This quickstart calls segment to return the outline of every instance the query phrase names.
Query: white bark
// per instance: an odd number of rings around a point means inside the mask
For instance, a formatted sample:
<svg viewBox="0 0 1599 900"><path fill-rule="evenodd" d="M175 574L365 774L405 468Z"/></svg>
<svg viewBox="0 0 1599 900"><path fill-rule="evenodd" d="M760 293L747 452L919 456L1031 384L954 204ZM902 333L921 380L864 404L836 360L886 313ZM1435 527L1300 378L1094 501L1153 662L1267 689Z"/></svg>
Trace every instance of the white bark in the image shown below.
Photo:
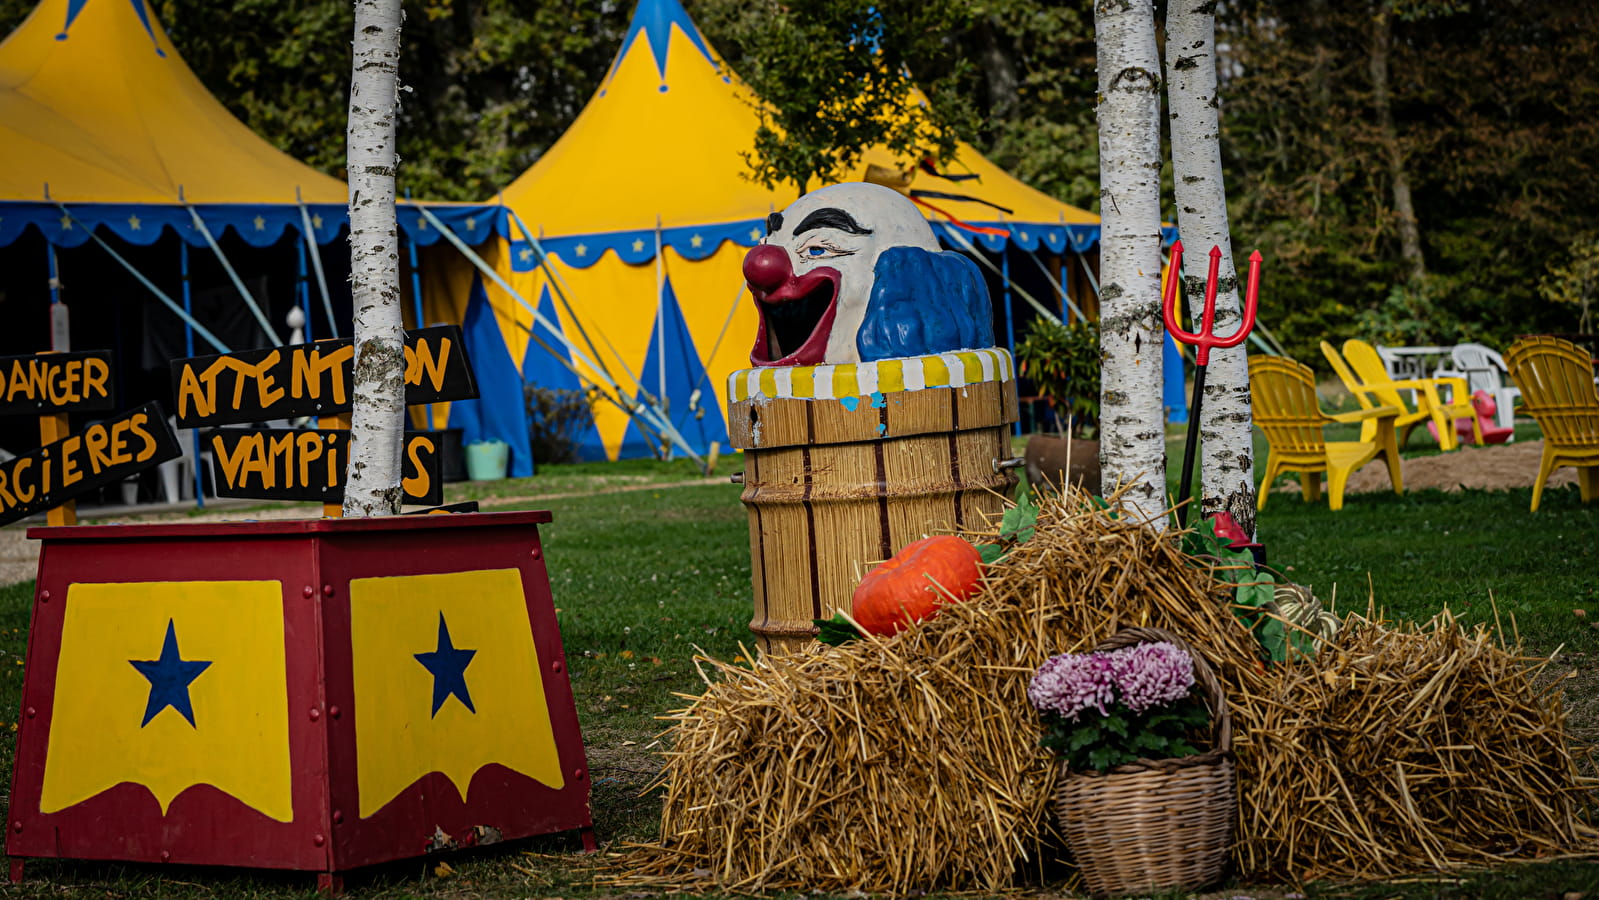
<svg viewBox="0 0 1599 900"><path fill-rule="evenodd" d="M1167 18L1167 87L1179 228L1184 246L1183 287L1194 323L1201 320L1211 247L1220 247L1222 254L1214 324L1219 335L1233 334L1241 321L1240 286L1231 246L1219 138L1214 0L1171 0ZM1246 344L1211 352L1200 420L1201 462L1199 514L1227 510L1247 534L1255 534L1256 495L1253 482L1252 427Z"/></svg>
<svg viewBox="0 0 1599 900"><path fill-rule="evenodd" d="M402 12L400 0L355 0L354 54L347 138L355 354L353 402L348 471L343 510L347 517L397 515L402 501L401 462L404 417L403 339L395 199L395 133Z"/></svg>
<svg viewBox="0 0 1599 900"><path fill-rule="evenodd" d="M1131 485L1125 499L1160 528L1164 528L1165 490L1164 414L1162 400L1162 319L1160 311L1160 65L1156 47L1152 0L1096 0L1095 17L1099 83L1098 115L1101 181L1101 331L1102 379L1100 440L1104 490L1108 491L1119 482Z"/></svg>

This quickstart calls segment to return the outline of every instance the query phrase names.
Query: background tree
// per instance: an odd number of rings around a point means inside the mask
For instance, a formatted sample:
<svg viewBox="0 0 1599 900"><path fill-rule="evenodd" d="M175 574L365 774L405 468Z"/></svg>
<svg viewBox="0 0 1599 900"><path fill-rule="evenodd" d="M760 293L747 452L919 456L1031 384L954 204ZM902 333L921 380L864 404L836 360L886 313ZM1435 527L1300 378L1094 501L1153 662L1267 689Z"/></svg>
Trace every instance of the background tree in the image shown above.
<svg viewBox="0 0 1599 900"><path fill-rule="evenodd" d="M1599 146L1599 7L1553 0L1335 3L1325 0L1290 3L1241 0L1226 4L1221 39L1227 46L1223 139L1234 221L1242 244L1261 247L1273 260L1262 298L1265 318L1295 355L1314 360L1317 340L1358 335L1390 343L1432 344L1476 339L1502 347L1520 333L1572 330L1577 324L1573 309L1541 300L1536 276L1569 242L1573 223L1592 222L1599 209L1593 146ZM1395 186L1397 170L1406 178L1412 210L1408 216ZM1416 252L1407 251L1406 220L1414 219Z"/></svg>

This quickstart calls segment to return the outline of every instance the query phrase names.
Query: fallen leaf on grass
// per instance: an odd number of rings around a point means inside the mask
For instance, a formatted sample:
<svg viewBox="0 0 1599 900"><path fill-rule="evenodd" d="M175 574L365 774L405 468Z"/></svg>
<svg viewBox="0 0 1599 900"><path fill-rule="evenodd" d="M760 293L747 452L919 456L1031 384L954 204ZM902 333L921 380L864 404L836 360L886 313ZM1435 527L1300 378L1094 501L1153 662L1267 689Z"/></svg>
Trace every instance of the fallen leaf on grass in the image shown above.
<svg viewBox="0 0 1599 900"><path fill-rule="evenodd" d="M446 862L440 861L434 868L434 874L438 877L447 877L454 874L455 870Z"/></svg>

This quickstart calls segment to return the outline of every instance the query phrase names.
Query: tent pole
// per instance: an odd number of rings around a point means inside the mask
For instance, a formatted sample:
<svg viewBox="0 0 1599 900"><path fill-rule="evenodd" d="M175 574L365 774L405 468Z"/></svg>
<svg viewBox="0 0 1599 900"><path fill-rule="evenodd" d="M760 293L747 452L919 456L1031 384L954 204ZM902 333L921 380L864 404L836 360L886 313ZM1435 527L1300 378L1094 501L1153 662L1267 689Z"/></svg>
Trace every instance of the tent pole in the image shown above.
<svg viewBox="0 0 1599 900"><path fill-rule="evenodd" d="M310 306L310 287L308 281L308 276L305 246L303 242L297 242L297 278L296 299L305 318L305 323L303 331L303 339L307 342L313 342L312 327L313 323Z"/></svg>
<svg viewBox="0 0 1599 900"><path fill-rule="evenodd" d="M657 396L664 412L669 415L670 411L666 388L667 361L665 357L664 312L664 262L662 248L661 218L657 213L655 225L655 264L657 287L657 305L656 328L659 390ZM668 461L671 457L670 447L663 448L663 454Z"/></svg>
<svg viewBox="0 0 1599 900"><path fill-rule="evenodd" d="M330 327L330 337L338 338L338 325L331 302L325 274L308 208L300 198L300 192L297 186L296 192L302 223L302 234L310 255L312 266L316 276L322 302ZM308 317L307 333L309 334L309 315Z"/></svg>
<svg viewBox="0 0 1599 900"><path fill-rule="evenodd" d="M1074 311L1080 321L1085 318L1072 300L1069 291L1069 286L1067 282L1067 261L1064 253L1056 254L1057 263L1055 273L1055 282L1059 290L1062 301L1062 308L1063 318L1066 318L1065 312L1068 308Z"/></svg>
<svg viewBox="0 0 1599 900"><path fill-rule="evenodd" d="M1006 331L1006 345L1013 358L1015 354L1015 340L1014 317L1012 308L1010 268L1009 263L1009 254L1010 246L1001 248L1001 264L1004 282L1002 295L1003 299ZM1012 424L1013 436L1020 436L1021 432L1020 417Z"/></svg>
<svg viewBox="0 0 1599 900"><path fill-rule="evenodd" d="M183 321L190 326L219 353L225 354L231 352L229 348L195 320L192 316L112 248L107 242L91 229L85 227L85 231L115 260ZM83 226L82 222L73 217L65 205L57 202L58 208L78 225Z"/></svg>
<svg viewBox="0 0 1599 900"><path fill-rule="evenodd" d="M1063 309L1068 309L1080 319L1084 318L1083 313L1070 298L1065 289L1063 282L1054 277L1035 252L1027 252L1030 257L1049 283L1056 291L1062 302Z"/></svg>
<svg viewBox="0 0 1599 900"><path fill-rule="evenodd" d="M420 274L418 256L415 243L408 234L402 230L400 236L406 247L410 266L413 298L414 327L419 330L425 327L422 293L422 284ZM427 430L433 430L433 415L432 404L425 404L424 419ZM410 191L407 187L405 199L410 200Z"/></svg>
<svg viewBox="0 0 1599 900"><path fill-rule="evenodd" d="M424 206L418 206L419 211L431 224L482 272L487 275L531 314L536 324L542 324L553 334L557 335L568 350L592 370L601 372L564 334L557 326L549 321L442 221ZM650 404L630 400L617 384L606 376L604 383L616 393L616 398L607 397L631 416L638 414L652 420L656 428L703 468L705 463L693 450L665 417ZM567 361L566 366L582 379L586 377ZM587 380L596 381L591 375Z"/></svg>
<svg viewBox="0 0 1599 900"><path fill-rule="evenodd" d="M188 244L179 236L181 288L184 312L192 317L192 298ZM203 481L201 469L201 449L199 429L191 429L191 437L194 457L193 473L197 508L204 510ZM184 324L185 353L187 357L194 357L194 330L187 319Z"/></svg>
<svg viewBox="0 0 1599 900"><path fill-rule="evenodd" d="M550 263L548 254L514 209L506 206L508 213L539 258L541 267L549 280L559 303L575 326L593 358L594 363L607 379L615 380L603 362L603 358L571 304L567 295L571 290L557 269ZM601 336L612 355L616 358L625 374L636 382L641 380L631 369L602 332Z"/></svg>
<svg viewBox="0 0 1599 900"><path fill-rule="evenodd" d="M1002 271L983 256L971 242L955 227L951 226L945 229L948 234L954 237L966 253L994 273L1004 278ZM1055 313L1047 308L1029 293L1019 287L1015 287L1016 293L1022 297L1041 315L1053 323L1059 323L1060 319Z"/></svg>
<svg viewBox="0 0 1599 900"><path fill-rule="evenodd" d="M52 306L60 303L60 284L56 254L54 245L47 238L48 285L50 296L50 302Z"/></svg>
<svg viewBox="0 0 1599 900"><path fill-rule="evenodd" d="M714 360L722 342L747 288L747 284L741 283L740 289L719 333L718 337L707 359ZM701 391L709 376L709 366L702 366L702 373L690 395L690 409L695 408L698 404Z"/></svg>
<svg viewBox="0 0 1599 900"><path fill-rule="evenodd" d="M185 204L195 225L222 265L234 285L273 345L282 345L283 341L277 333L253 296L245 286L193 205Z"/></svg>

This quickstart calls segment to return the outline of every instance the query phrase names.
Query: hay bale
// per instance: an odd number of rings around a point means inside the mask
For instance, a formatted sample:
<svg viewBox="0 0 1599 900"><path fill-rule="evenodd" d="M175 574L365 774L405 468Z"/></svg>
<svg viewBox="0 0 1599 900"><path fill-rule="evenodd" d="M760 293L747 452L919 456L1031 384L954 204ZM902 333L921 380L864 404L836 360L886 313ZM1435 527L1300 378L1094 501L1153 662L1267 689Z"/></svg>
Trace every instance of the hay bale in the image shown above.
<svg viewBox="0 0 1599 900"><path fill-rule="evenodd" d="M886 639L870 638L810 655L765 657L753 670L706 660L717 676L687 710L674 714L664 777L667 791L660 844L642 850L628 883L708 879L725 889L800 889L890 891L942 888L997 890L1012 883L1020 867L1038 859L1055 770L1050 754L1038 747L1040 725L1024 694L1034 668L1054 653L1088 648L1126 625L1156 626L1180 635L1198 650L1231 682L1258 680L1255 642L1230 613L1225 591L1207 572L1190 564L1172 542L1128 517L1114 518L1075 499L1045 507L1036 536L991 570L986 590L930 622Z"/></svg>
<svg viewBox="0 0 1599 900"><path fill-rule="evenodd" d="M1257 643L1232 614L1229 588L1179 550L1175 541L1124 515L1114 516L1076 494L1044 504L1035 536L991 569L981 594L891 638L870 638L809 654L765 657L753 668L702 659L708 689L670 717L661 840L628 855L610 885L735 890L1001 890L1046 856L1055 763L1037 744L1041 726L1025 695L1032 670L1054 653L1085 650L1126 626L1153 626L1173 632L1204 655L1222 680L1234 721L1240 803L1235 859L1244 875L1285 879L1385 875L1596 846L1595 837L1577 818L1580 788L1557 698L1533 691L1531 662L1500 648L1482 628L1468 633L1449 620L1395 630L1359 619L1315 660L1264 669Z"/></svg>
<svg viewBox="0 0 1599 900"><path fill-rule="evenodd" d="M1242 871L1254 876L1288 880L1384 878L1595 849L1596 832L1582 819L1590 788L1578 774L1557 684L1539 690L1534 677L1548 661L1505 649L1496 629L1464 627L1447 612L1424 624L1391 625L1352 615L1333 645L1313 659L1272 670L1266 694L1235 707L1235 724L1264 749L1240 772L1241 838L1236 853Z"/></svg>

